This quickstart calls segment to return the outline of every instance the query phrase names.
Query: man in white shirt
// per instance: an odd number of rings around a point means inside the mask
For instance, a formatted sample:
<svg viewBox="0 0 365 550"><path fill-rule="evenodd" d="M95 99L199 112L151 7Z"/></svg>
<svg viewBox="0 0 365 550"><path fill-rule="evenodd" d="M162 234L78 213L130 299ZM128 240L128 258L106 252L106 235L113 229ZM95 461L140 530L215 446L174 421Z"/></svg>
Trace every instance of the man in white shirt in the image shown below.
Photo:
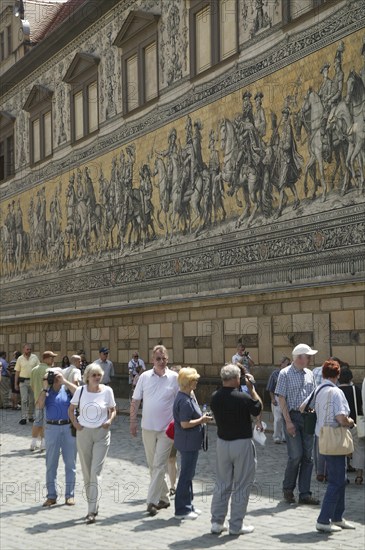
<svg viewBox="0 0 365 550"><path fill-rule="evenodd" d="M147 511L151 516L155 516L159 509L170 507L169 492L165 477L168 461L173 441L166 436L166 429L173 418L173 404L179 388L177 381L178 374L167 367L168 356L166 348L162 344L154 347L152 357L153 369L143 372L140 376L134 392L130 410L130 432L134 438L137 434L137 411L143 398L142 422L141 422L143 442L151 479L147 499Z"/></svg>
<svg viewBox="0 0 365 550"><path fill-rule="evenodd" d="M101 347L99 350L99 358L93 362L98 365L102 368L104 374L103 375L102 383L106 385L110 385L111 379L114 375L114 367L112 361L108 359L109 349L105 347Z"/></svg>
<svg viewBox="0 0 365 550"><path fill-rule="evenodd" d="M244 368L246 372L250 373L255 364L248 352L247 352L244 344L240 343L238 343L237 348L237 352L232 358L232 364L239 366L242 370L242 366Z"/></svg>
<svg viewBox="0 0 365 550"><path fill-rule="evenodd" d="M136 352L134 352L132 357L128 364L129 380L129 384L133 384L133 379L138 373L136 368L141 367L141 373L145 371L146 367L144 362L139 356L139 354L137 350Z"/></svg>
<svg viewBox="0 0 365 550"><path fill-rule="evenodd" d="M34 420L33 416L34 414L34 394L30 384L30 378L32 369L40 363L39 359L36 354L32 354L32 346L26 343L23 347L23 353L17 360L15 367L15 389L20 390L21 402L21 419L18 424L26 425L27 419L32 424Z"/></svg>
<svg viewBox="0 0 365 550"><path fill-rule="evenodd" d="M66 380L73 384L77 386L81 385L82 378L81 373L81 355L72 355L70 359L70 366L63 370L63 375Z"/></svg>

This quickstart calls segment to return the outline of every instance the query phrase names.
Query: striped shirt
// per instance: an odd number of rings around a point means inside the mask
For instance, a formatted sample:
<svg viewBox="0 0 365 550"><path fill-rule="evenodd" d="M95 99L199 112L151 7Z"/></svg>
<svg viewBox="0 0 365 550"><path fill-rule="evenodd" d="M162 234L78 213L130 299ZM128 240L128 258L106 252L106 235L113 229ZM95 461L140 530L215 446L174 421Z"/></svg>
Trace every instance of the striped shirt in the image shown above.
<svg viewBox="0 0 365 550"><path fill-rule="evenodd" d="M311 372L308 368L300 369L295 368L294 364L289 365L291 366L286 367L280 371L275 391L276 395L284 397L286 400L288 411L294 410L298 410L303 401L311 394L315 387L315 383L312 371Z"/></svg>

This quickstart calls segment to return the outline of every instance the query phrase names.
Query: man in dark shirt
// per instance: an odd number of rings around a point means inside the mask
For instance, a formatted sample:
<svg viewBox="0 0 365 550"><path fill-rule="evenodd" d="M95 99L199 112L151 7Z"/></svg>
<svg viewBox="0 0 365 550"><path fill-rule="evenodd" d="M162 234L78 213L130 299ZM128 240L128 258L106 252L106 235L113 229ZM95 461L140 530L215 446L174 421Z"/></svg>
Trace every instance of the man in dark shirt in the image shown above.
<svg viewBox="0 0 365 550"><path fill-rule="evenodd" d="M238 535L252 532L255 527L243 525L243 520L246 512L251 486L254 480L256 469L256 454L252 436L251 415L259 418L262 408L262 402L251 381L250 375L246 374L246 383L249 393L239 391L241 372L237 365L227 364L221 370L221 377L223 386L212 395L211 406L217 426L216 471L216 482L211 507L211 533L219 534L226 529L224 524L228 509L228 505L231 497L231 509L229 525L229 534ZM262 429L260 419L256 428Z"/></svg>

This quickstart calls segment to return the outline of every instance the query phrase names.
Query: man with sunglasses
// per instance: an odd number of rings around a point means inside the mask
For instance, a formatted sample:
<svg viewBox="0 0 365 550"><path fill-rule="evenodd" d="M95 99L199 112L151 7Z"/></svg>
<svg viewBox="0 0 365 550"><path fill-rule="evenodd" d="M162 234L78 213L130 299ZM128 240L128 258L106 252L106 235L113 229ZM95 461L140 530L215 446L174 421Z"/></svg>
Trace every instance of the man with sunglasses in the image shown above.
<svg viewBox="0 0 365 550"><path fill-rule="evenodd" d="M111 385L111 378L115 375L114 371L114 367L112 362L109 358L109 349L105 347L101 347L99 350L99 359L95 360L94 363L100 366L103 371L103 384L107 385Z"/></svg>
<svg viewBox="0 0 365 550"><path fill-rule="evenodd" d="M179 390L177 380L178 374L167 367L168 357L166 347L159 345L153 349L152 359L153 368L142 373L139 378L134 392L130 410L130 433L134 438L137 434L137 411L143 398L142 423L142 437L151 478L147 498L147 511L149 515L155 516L159 510L170 506L169 491L166 481L166 474L168 461L173 441L166 436L166 429L173 418L173 406L175 398Z"/></svg>

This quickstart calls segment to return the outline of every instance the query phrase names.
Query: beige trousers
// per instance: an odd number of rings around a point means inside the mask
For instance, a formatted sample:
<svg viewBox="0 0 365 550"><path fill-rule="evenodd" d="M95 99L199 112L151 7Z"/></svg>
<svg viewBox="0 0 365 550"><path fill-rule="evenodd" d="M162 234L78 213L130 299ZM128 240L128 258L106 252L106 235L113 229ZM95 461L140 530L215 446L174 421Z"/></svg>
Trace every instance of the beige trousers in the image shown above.
<svg viewBox="0 0 365 550"><path fill-rule="evenodd" d="M142 436L147 462L149 468L151 481L148 489L147 504L158 504L160 500L169 503L169 490L166 481L166 475L168 460L170 454L173 441L167 437L164 431L155 431L142 429Z"/></svg>

